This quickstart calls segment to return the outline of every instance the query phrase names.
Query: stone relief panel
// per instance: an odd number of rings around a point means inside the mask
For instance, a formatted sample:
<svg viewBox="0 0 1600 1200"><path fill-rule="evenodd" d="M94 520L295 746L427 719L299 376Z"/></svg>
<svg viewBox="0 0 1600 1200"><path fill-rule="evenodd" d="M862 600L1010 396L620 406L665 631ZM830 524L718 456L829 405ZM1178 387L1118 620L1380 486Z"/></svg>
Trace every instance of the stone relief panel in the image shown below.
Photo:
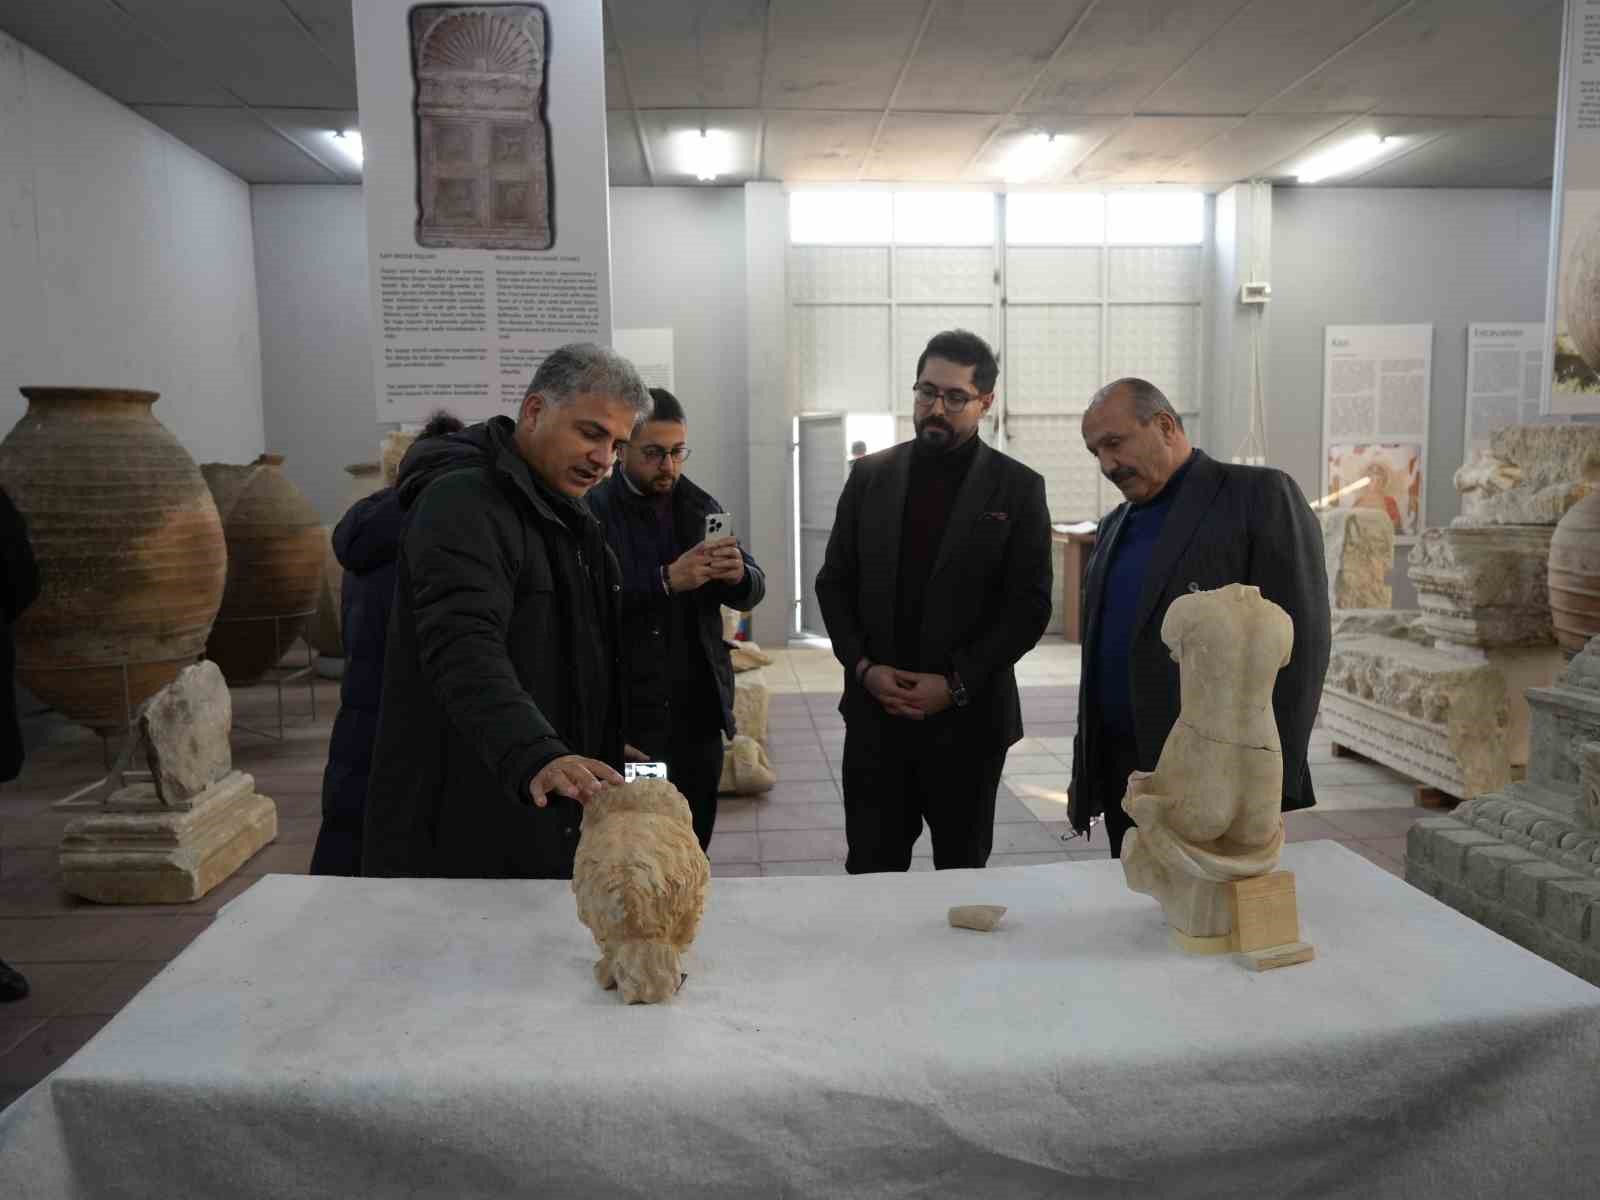
<svg viewBox="0 0 1600 1200"><path fill-rule="evenodd" d="M548 51L546 14L542 6L528 4L422 5L410 11L410 25L416 95L418 207L417 242L428 247L545 250L555 243L545 85Z"/></svg>

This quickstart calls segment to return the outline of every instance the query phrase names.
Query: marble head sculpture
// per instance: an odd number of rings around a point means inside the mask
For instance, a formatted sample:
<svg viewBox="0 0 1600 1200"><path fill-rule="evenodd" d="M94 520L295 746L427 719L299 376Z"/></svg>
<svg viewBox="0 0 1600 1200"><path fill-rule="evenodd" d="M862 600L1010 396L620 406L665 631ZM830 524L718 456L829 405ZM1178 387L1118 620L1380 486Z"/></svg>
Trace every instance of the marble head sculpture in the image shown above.
<svg viewBox="0 0 1600 1200"><path fill-rule="evenodd" d="M1277 864L1283 841L1281 748L1271 701L1277 672L1288 663L1293 639L1293 620L1255 587L1236 584L1180 597L1169 608L1160 632L1180 670L1180 711L1153 772L1133 772L1122 805L1138 826L1127 835L1121 859L1129 887L1158 899L1172 927L1194 938L1229 934L1231 921L1223 883L1269 873Z"/></svg>
<svg viewBox="0 0 1600 1200"><path fill-rule="evenodd" d="M711 868L694 832L691 811L685 798L670 782L660 779L642 779L603 790L585 806L572 883L580 921L590 930L603 955L593 968L596 980L605 990L618 989L626 1003L657 1003L670 998L682 983L681 957L697 935Z"/></svg>

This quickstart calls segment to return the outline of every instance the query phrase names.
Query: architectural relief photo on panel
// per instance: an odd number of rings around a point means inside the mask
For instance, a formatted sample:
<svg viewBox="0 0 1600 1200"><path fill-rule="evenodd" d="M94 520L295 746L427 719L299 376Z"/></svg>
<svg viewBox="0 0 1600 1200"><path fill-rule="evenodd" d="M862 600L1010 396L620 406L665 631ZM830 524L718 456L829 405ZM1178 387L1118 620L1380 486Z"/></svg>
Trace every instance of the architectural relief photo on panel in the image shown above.
<svg viewBox="0 0 1600 1200"><path fill-rule="evenodd" d="M416 93L418 210L417 242L432 247L544 250L553 245L550 143L546 109L547 19L542 6L523 4L421 5L409 13Z"/></svg>

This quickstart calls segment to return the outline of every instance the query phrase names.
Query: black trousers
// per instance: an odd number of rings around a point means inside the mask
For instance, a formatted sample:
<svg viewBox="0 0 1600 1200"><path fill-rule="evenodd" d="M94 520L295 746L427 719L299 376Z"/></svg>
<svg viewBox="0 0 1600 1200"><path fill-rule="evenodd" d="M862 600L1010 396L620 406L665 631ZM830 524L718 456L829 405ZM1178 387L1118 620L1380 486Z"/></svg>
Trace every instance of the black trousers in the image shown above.
<svg viewBox="0 0 1600 1200"><path fill-rule="evenodd" d="M676 730L665 738L651 737L638 749L667 764L669 779L685 797L691 809L695 833L703 850L709 848L716 818L724 751L721 730L691 734Z"/></svg>
<svg viewBox="0 0 1600 1200"><path fill-rule="evenodd" d="M914 846L926 821L931 834L935 869L984 868L992 849L996 796L1007 751L934 739L864 737L847 729L843 761L843 788L848 849L846 867L849 874L909 870Z"/></svg>

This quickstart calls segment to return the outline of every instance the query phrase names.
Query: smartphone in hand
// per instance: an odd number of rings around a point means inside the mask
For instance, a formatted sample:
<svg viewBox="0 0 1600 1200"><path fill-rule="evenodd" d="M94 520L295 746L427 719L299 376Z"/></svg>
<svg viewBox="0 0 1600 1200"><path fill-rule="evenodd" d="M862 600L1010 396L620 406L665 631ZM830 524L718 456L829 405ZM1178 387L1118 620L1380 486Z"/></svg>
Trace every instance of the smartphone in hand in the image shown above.
<svg viewBox="0 0 1600 1200"><path fill-rule="evenodd" d="M704 540L708 542L724 537L733 536L734 523L732 514L725 512L716 512L706 514Z"/></svg>

